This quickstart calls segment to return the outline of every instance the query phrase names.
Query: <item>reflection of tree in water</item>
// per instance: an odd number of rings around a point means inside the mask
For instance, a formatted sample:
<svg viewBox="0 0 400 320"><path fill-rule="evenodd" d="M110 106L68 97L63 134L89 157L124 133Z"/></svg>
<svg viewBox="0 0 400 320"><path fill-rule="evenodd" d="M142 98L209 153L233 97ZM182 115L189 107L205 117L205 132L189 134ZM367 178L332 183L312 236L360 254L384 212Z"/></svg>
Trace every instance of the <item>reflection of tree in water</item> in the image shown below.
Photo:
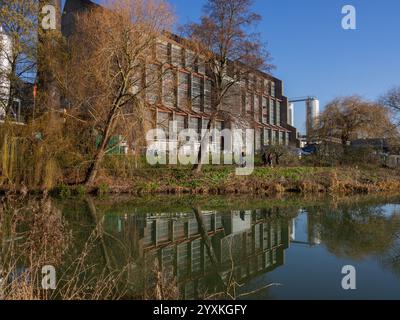
<svg viewBox="0 0 400 320"><path fill-rule="evenodd" d="M308 210L312 218L310 220L317 224L320 229L321 237L329 251L340 257L356 259L362 259L369 255L379 255L384 253L391 249L395 244L400 230L400 217L397 215L385 215L381 205L361 204L356 205L341 205L336 208L312 208Z"/></svg>
<svg viewBox="0 0 400 320"><path fill-rule="evenodd" d="M384 267L389 269L394 272L398 274L400 274L400 237L398 233L396 236L397 239L391 248L380 257L380 261Z"/></svg>
<svg viewBox="0 0 400 320"><path fill-rule="evenodd" d="M70 244L71 238L70 230L60 210L54 206L50 198L45 198L40 200L32 199L20 199L16 197L6 197L1 200L0 207L0 239L1 243L0 258L0 276L3 280L0 290L2 296L6 299L35 299L48 297L47 293L40 290L41 268L46 265L57 265L61 264Z"/></svg>

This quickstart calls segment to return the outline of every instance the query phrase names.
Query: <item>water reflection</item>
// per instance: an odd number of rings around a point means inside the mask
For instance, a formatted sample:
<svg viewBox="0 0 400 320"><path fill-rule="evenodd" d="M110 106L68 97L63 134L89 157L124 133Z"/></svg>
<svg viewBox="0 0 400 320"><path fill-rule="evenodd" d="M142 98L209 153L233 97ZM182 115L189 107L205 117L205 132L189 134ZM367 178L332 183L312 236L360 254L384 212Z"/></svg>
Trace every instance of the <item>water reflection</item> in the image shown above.
<svg viewBox="0 0 400 320"><path fill-rule="evenodd" d="M55 221L62 221L64 233L70 235L68 244L57 241L58 237L43 237L37 222L29 227L29 220L23 219L24 234L31 229L32 239L15 235L17 247L24 248L23 244L42 243L41 239L55 240L57 253L62 254L62 258L58 260L43 258L43 263L57 264L57 271L69 280L68 274L73 268L81 281L82 275L76 264L84 268L84 279L109 279L108 274L117 274L118 284L104 296L108 298L116 296L129 299L189 299L254 297L263 299L292 297L303 299L309 283L318 282L318 287L314 289L318 298L343 298L343 291L334 292L331 280L337 277L337 270L331 271L333 264L339 267L345 263L358 264L367 263L368 269L359 271L369 286L374 287L372 280L378 278L383 287L388 288L388 298L400 293L400 220L398 198L367 198L341 201L295 202L290 204L286 201L252 200L223 201L211 198L202 201L181 199L170 202L162 199L148 204L135 201L118 199L102 200L88 199L63 201L55 200L45 202L48 210L53 206L59 220L41 219L48 222L43 234L51 234L47 227ZM23 257L31 252L19 253L17 268L24 269L28 268ZM371 289L357 290L358 298L374 296ZM314 271L310 273L301 273L298 267L303 265L311 265ZM267 288L273 281L284 284L284 289ZM10 237L3 222L2 233ZM17 218L13 229L21 229ZM3 241L2 253L9 244ZM56 297L63 297L66 293L58 292ZM369 274L371 267L375 270L375 274ZM87 290L93 286L89 280ZM100 297L104 290L95 293ZM93 297L85 293L82 297Z"/></svg>
<svg viewBox="0 0 400 320"><path fill-rule="evenodd" d="M396 242L400 231L399 216L396 211L390 212L380 204L368 202L349 202L336 206L329 203L317 206L309 205L303 208L296 206L270 206L266 203L264 209L236 210L223 209L215 210L198 210L202 217L201 224L196 216L196 208L178 212L150 212L111 214L106 215L106 230L115 239L129 246L135 252L134 259L147 262L143 266L145 270L151 269L155 259L168 279L176 279L181 297L185 299L203 298L218 292L226 292L237 298L236 289L254 279L285 265L285 251L291 247L296 251L296 246L316 247L321 245L330 253L339 258L353 259L357 261L373 256L382 259L400 245ZM398 260L398 254L396 259L391 259L392 263L385 262L393 267ZM263 288L268 283L264 283L253 289ZM237 288L228 287L233 283L238 284ZM299 222L300 217L305 218Z"/></svg>
<svg viewBox="0 0 400 320"><path fill-rule="evenodd" d="M105 222L105 230L115 239L129 246L135 253L135 258L148 262L156 258L162 271L170 277L176 277L181 297L185 299L191 299L202 298L223 289L216 277L214 270L226 285L230 279L234 279L238 284L244 283L250 278L272 270L284 264L284 253L290 242L289 236L292 232L292 220L285 215L275 216L271 210L233 210L229 212L221 212L205 210L200 210L203 223L199 223L195 212L163 213L149 213L114 215L107 215ZM211 254L207 249L207 240L211 243ZM204 228L206 235L202 234L200 228ZM144 268L153 267L149 265Z"/></svg>

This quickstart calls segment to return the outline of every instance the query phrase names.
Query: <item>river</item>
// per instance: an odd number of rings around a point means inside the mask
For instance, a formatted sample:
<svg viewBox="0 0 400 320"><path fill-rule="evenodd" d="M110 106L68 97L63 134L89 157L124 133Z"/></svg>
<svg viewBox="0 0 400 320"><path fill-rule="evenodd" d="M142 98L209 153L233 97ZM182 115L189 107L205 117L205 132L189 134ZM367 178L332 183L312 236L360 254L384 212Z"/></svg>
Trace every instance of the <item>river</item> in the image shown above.
<svg viewBox="0 0 400 320"><path fill-rule="evenodd" d="M166 299L372 299L400 299L400 196L370 196L338 199L326 198L307 199L295 197L272 199L233 197L166 197L132 199L121 197L97 199L90 198L31 200L23 205L26 215L31 216L30 212L50 211L42 218L16 220L14 238L2 227L3 246L2 251L3 256L12 242L24 249L15 263L14 276L28 270L28 258L20 257L32 252L32 243L37 242L34 250L42 264L54 265L57 275L57 298L67 298L73 289L65 289L65 283L83 283L85 290L76 296L81 298ZM346 291L342 284L347 274L342 273L344 266L350 266L354 272L351 276L352 289ZM110 284L100 288L96 280L104 285L108 280ZM89 290L96 291L95 295L88 294Z"/></svg>

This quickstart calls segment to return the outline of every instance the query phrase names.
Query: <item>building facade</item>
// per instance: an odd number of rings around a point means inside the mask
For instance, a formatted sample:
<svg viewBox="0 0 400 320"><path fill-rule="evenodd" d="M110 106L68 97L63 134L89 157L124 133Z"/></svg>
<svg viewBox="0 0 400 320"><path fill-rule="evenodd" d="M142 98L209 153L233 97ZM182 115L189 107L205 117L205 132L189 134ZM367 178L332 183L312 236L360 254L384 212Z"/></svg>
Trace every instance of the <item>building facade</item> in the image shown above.
<svg viewBox="0 0 400 320"><path fill-rule="evenodd" d="M201 130L206 128L213 110L213 82L204 60L198 57L184 45L184 41L175 35L166 34L159 38L157 44L145 65L143 73L144 83L146 90L145 97L148 108L148 114L152 121L152 126L168 132L173 121L177 126L177 130L192 129L201 134ZM288 99L284 96L283 81L260 71L255 71L231 88L231 94L225 100L221 115L214 123L214 128L220 130L227 128L254 129L255 133L254 141L256 152L267 146L277 144L284 145L294 144L296 140L296 129L292 126L293 120L288 114L289 110ZM62 25L63 35L68 36L73 33L74 23L73 16L91 7L90 1L86 0L67 1L63 13ZM92 3L93 7L98 6Z"/></svg>
<svg viewBox="0 0 400 320"><path fill-rule="evenodd" d="M0 118L3 118L5 115L5 107L8 103L10 90L10 77L11 67L10 60L12 57L12 46L10 37L4 32L2 27L0 24Z"/></svg>

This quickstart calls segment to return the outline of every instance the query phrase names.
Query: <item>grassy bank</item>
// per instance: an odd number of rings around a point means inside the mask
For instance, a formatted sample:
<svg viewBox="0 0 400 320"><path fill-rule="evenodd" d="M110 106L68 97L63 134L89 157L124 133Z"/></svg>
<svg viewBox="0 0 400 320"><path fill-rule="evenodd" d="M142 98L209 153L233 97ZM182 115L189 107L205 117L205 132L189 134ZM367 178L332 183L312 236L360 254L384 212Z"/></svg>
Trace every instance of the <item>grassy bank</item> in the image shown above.
<svg viewBox="0 0 400 320"><path fill-rule="evenodd" d="M268 168L260 167L255 169L253 174L249 176L236 176L234 167L208 167L199 175L193 175L189 168L160 168L142 169L135 171L134 176L127 178L103 175L98 181L98 192L103 193L126 193L138 195L153 194L219 194L223 195L236 194L271 195L286 193L327 194L365 194L381 192L395 192L400 189L400 171L382 168L364 169L346 167L334 168L297 167L291 168Z"/></svg>
<svg viewBox="0 0 400 320"><path fill-rule="evenodd" d="M58 183L57 187L49 189L25 189L24 192L39 193L44 191L65 197L95 193L99 195L110 194L150 195L157 194L230 195L240 194L260 196L272 196L278 194L294 193L305 194L367 194L383 192L395 192L400 191L400 171L385 168L373 167L358 168L354 167L281 167L273 168L259 167L255 168L253 174L249 176L236 176L234 166L206 166L201 174L193 174L189 167L152 167L131 169L128 176L125 170L102 171L95 186L89 189L70 180L63 183ZM6 184L1 191L5 193L23 193L22 189L14 185L10 186Z"/></svg>

